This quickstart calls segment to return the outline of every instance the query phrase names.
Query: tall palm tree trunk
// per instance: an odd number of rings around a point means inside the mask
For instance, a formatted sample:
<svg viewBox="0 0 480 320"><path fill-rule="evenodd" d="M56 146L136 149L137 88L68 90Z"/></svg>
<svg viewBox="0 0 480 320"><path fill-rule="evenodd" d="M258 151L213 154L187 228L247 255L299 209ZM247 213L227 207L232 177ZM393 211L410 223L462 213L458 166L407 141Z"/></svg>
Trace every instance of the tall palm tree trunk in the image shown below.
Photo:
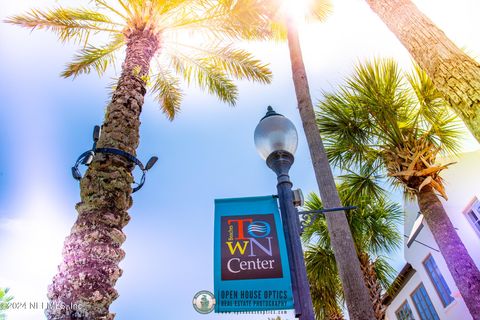
<svg viewBox="0 0 480 320"><path fill-rule="evenodd" d="M480 272L463 244L442 205L439 199L430 186L427 186L422 189L418 196L418 201L419 207L439 247L441 253L445 260L451 274L474 320L480 320Z"/></svg>
<svg viewBox="0 0 480 320"><path fill-rule="evenodd" d="M122 156L97 154L81 183L81 202L77 203L78 218L64 244L63 261L48 290L48 295L51 305L46 311L47 319L86 319L90 320L113 319L115 314L109 313L109 306L118 296L114 286L122 271L118 265L125 255L124 251L120 248L126 237L122 230L130 219L127 210L132 206L131 189L133 165ZM98 147L116 148L134 154L139 142L140 115L146 91L144 78L148 73L150 62L154 54L159 48L158 38L146 31L128 34L126 55L118 85L108 106Z"/></svg>
<svg viewBox="0 0 480 320"><path fill-rule="evenodd" d="M306 136L321 197L325 208L342 207L332 173L317 125L304 64L299 41L298 32L292 20L287 21L288 39L293 79L299 111ZM370 320L374 319L372 306L362 275L350 229L344 211L325 213L331 242L344 292L350 319L357 320L361 319Z"/></svg>
<svg viewBox="0 0 480 320"><path fill-rule="evenodd" d="M372 9L383 21L402 43L420 67L424 69L433 82L437 89L441 92L457 114L465 123L476 139L480 142L480 64L464 53L427 17L409 0L366 0Z"/></svg>
<svg viewBox="0 0 480 320"><path fill-rule="evenodd" d="M370 298L374 309L375 319L380 320L385 320L386 307L382 301L382 288L380 283L378 280L377 275L375 270L375 266L370 259L369 255L366 253L359 253L359 259L366 286L369 292Z"/></svg>

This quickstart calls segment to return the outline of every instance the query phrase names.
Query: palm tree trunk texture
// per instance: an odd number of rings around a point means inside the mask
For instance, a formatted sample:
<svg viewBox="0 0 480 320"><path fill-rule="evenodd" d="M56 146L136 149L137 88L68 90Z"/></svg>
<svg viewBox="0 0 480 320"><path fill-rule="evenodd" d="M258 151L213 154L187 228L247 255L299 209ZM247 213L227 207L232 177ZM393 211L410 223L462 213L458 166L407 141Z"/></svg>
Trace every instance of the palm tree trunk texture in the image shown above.
<svg viewBox="0 0 480 320"><path fill-rule="evenodd" d="M327 156L317 126L307 78L296 27L292 21L287 21L288 39L293 79L299 110L310 151L311 157L320 193L325 208L342 207ZM374 319L373 311L368 292L364 282L352 236L344 211L325 213L331 242L344 292L350 319L355 320L370 320Z"/></svg>
<svg viewBox="0 0 480 320"><path fill-rule="evenodd" d="M51 306L45 311L47 318L57 320L78 319L97 320L114 318L114 314L109 313L109 306L118 296L114 286L122 271L118 265L125 255L124 251L120 248L126 237L121 229L131 220L127 211L132 205L131 189L133 165L121 156L97 154L81 183L81 201L76 206L78 218L64 244L63 259L58 271L47 291ZM146 91L144 78L148 73L151 59L159 47L158 39L147 31L130 33L127 38L126 58L122 67L122 73L111 101L107 108L98 147L116 148L134 154L139 142L140 115Z"/></svg>
<svg viewBox="0 0 480 320"><path fill-rule="evenodd" d="M375 269L375 265L371 261L369 255L366 253L360 253L359 256L362 272L364 276L364 280L370 295L370 297L374 309L375 319L380 320L385 320L386 307L382 301L382 288L378 280Z"/></svg>
<svg viewBox="0 0 480 320"><path fill-rule="evenodd" d="M372 9L396 36L410 53L413 58L428 75L432 80L437 89L441 92L457 114L465 123L476 139L480 142L480 64L462 51L427 17L409 0L366 0Z"/></svg>
<svg viewBox="0 0 480 320"><path fill-rule="evenodd" d="M429 185L423 188L418 196L418 201L420 209L439 247L441 253L445 260L451 274L474 320L480 320L480 272L472 259L458 235L454 227L437 196Z"/></svg>

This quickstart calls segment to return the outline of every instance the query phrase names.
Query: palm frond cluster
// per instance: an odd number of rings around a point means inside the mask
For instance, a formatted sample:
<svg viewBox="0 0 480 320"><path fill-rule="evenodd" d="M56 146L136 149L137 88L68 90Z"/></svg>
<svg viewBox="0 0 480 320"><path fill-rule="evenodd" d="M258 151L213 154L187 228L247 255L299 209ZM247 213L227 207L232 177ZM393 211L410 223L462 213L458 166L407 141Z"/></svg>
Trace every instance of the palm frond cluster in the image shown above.
<svg viewBox="0 0 480 320"><path fill-rule="evenodd" d="M406 143L402 146L384 150L383 155L389 176L399 180L406 190L413 194L421 191L424 186L431 185L443 198L447 199L441 176L438 174L443 170L447 168L451 163L443 165L436 165L436 157L440 149L428 140L421 138L417 140L412 136L406 138Z"/></svg>
<svg viewBox="0 0 480 320"><path fill-rule="evenodd" d="M340 197L344 205L356 205L357 209L347 213L347 217L359 259L365 283L369 292L377 319L383 319L386 309L382 302L382 294L389 286L395 273L385 257L400 246L402 239L397 229L397 224L402 221L402 212L399 205L386 199L383 191L376 194L349 189L349 177L344 177L342 183L338 186ZM343 319L342 308L344 300L342 287L338 273L334 254L331 247L326 218L322 215L304 230L302 237L306 246L305 259L316 319ZM304 205L306 210L319 210L323 208L322 200L315 193L311 193ZM370 178L364 176L364 180Z"/></svg>
<svg viewBox="0 0 480 320"><path fill-rule="evenodd" d="M436 165L439 155L453 154L459 150L459 139L462 130L458 122L424 71L417 67L409 74L403 74L396 63L390 59L377 60L357 66L354 73L336 93L324 93L324 99L318 104L317 121L321 134L325 137L329 159L336 165L348 171L352 168L361 168L380 178L386 174L395 185L404 187L406 194L413 197L427 186L434 189L445 198L447 198L439 173L451 164Z"/></svg>
<svg viewBox="0 0 480 320"><path fill-rule="evenodd" d="M9 288L0 288L0 319L4 319L5 315L5 311L9 309L9 303L11 303L14 298L13 296L9 295Z"/></svg>
<svg viewBox="0 0 480 320"><path fill-rule="evenodd" d="M5 21L32 29L45 29L54 32L62 42L73 41L82 46L62 73L62 77L74 77L96 71L101 77L110 65L115 63L118 52L125 48L131 35L140 32L156 38L161 45L152 63L151 72L147 82L155 99L159 102L162 110L169 119L173 119L179 110L184 95L182 85L195 85L218 97L222 101L234 106L238 95L238 91L233 79L244 79L267 83L271 81L272 75L267 65L254 58L250 52L233 46L231 40L261 40L285 37L284 29L271 25L265 1L255 0L171 0L167 1L151 0L93 0L90 7L69 8L61 7L50 9L33 9L26 13L9 18ZM101 45L102 39L109 39Z"/></svg>

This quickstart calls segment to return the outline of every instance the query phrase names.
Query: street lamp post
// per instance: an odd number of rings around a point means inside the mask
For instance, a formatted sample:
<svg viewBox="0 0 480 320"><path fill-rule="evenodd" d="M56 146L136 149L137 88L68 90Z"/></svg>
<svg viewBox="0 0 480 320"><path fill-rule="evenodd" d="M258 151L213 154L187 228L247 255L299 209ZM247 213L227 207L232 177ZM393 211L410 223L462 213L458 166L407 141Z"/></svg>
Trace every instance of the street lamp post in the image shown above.
<svg viewBox="0 0 480 320"><path fill-rule="evenodd" d="M255 130L254 137L256 148L269 167L277 174L277 190L280 204L280 208L288 255L292 286L295 310L295 315L302 320L314 320L313 308L306 271L300 237L300 224L298 212L294 205L294 198L292 188L292 183L289 176L289 171L294 161L294 154L296 150L298 142L298 134L292 122L284 116L277 113L269 106L266 114L260 121Z"/></svg>

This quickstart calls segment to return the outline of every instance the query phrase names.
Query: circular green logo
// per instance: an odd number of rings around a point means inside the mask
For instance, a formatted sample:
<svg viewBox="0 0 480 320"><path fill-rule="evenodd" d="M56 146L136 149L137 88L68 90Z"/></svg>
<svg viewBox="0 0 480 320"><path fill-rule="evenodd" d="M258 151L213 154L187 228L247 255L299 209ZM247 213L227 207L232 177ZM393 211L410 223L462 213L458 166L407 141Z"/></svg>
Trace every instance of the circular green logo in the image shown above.
<svg viewBox="0 0 480 320"><path fill-rule="evenodd" d="M196 293L193 299L193 308L199 313L203 314L207 314L213 311L216 303L215 296L211 292L204 290L203 290Z"/></svg>

